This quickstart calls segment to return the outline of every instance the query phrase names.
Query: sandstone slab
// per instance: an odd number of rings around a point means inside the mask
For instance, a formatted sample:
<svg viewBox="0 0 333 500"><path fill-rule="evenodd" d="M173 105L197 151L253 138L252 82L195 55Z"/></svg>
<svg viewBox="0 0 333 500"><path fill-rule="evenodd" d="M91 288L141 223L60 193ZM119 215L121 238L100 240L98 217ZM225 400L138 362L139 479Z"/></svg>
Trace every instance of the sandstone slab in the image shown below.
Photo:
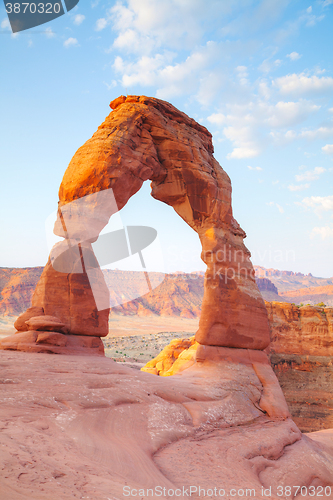
<svg viewBox="0 0 333 500"><path fill-rule="evenodd" d="M41 316L34 316L30 318L25 322L29 330L37 330L57 332L64 333L68 333L68 329L67 329L65 324L60 321L57 317L48 315L43 315Z"/></svg>
<svg viewBox="0 0 333 500"><path fill-rule="evenodd" d="M193 486L204 488L224 488L227 499L245 497L239 489L256 489L252 498L263 500L262 488L271 488L271 500L290 500L290 495L278 495L278 486L300 485L304 488L333 486L333 432L302 435L293 422L288 418L282 421L269 418L258 407L263 391L262 384L250 365L223 362L212 368L197 365L173 377L158 377L122 366L105 357L83 356L60 356L20 352L0 351L1 376L0 385L0 497L6 500L70 500L84 497L99 500L123 498L129 487L129 498L140 498L138 491L150 489L149 498L159 499L157 487L171 489L164 498L172 498L171 490ZM196 491L191 498L203 498ZM297 498L314 498L302 495Z"/></svg>

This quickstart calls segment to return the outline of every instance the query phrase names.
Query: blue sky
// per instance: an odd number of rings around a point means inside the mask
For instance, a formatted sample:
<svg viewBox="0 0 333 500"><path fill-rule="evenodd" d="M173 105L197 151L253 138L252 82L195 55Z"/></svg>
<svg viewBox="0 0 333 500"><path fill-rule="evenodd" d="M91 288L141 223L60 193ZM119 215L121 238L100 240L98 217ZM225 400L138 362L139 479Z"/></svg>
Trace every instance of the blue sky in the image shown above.
<svg viewBox="0 0 333 500"><path fill-rule="evenodd" d="M302 272L324 277L333 277L333 0L302 1L274 0L156 0L80 1L76 8L69 13L44 25L12 35L3 6L0 10L1 138L1 232L0 267L18 267L44 265L48 254L45 233L45 220L56 209L58 188L63 174L73 154L94 132L110 111L108 103L120 94L142 94L165 99L207 127L213 133L216 158L232 180L234 215L248 235L245 241L256 265ZM147 183L121 213L122 223L150 225L158 230L166 271L205 269L199 257L200 245L196 234L167 206L151 199Z"/></svg>

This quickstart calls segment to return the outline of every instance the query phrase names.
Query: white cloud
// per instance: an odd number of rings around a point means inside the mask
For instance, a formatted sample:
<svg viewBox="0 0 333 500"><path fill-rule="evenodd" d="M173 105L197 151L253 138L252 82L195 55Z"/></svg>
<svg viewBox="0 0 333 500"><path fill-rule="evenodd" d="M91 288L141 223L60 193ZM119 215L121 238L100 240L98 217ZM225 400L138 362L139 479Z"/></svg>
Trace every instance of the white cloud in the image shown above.
<svg viewBox="0 0 333 500"><path fill-rule="evenodd" d="M63 44L65 48L68 48L72 46L78 46L78 40L75 38L71 37L66 40L65 40Z"/></svg>
<svg viewBox="0 0 333 500"><path fill-rule="evenodd" d="M44 30L44 34L45 34L47 38L51 38L55 36L55 34L52 29L52 28L49 27Z"/></svg>
<svg viewBox="0 0 333 500"><path fill-rule="evenodd" d="M319 127L318 129L308 130L304 130L298 133L294 130L289 130L285 133L283 137L288 140L303 139L311 140L322 139L327 139L333 137L333 127ZM279 139L281 136L281 134L272 133L273 137Z"/></svg>
<svg viewBox="0 0 333 500"><path fill-rule="evenodd" d="M10 29L10 24L8 18L6 18L2 20L1 25L1 29Z"/></svg>
<svg viewBox="0 0 333 500"><path fill-rule="evenodd" d="M96 21L95 28L96 31L100 31L106 28L107 25L109 24L107 19L103 18L101 18Z"/></svg>
<svg viewBox="0 0 333 500"><path fill-rule="evenodd" d="M188 56L185 60L179 63L171 64L176 54L166 50L162 55L158 53L153 56L143 55L135 62L126 61L120 56L116 57L113 66L116 72L120 74L123 86L126 88L136 85L145 86L157 86L156 97L164 99L169 99L184 93L195 92L198 81L198 76L214 61L218 54L218 45L213 42L208 42L205 46L199 48Z"/></svg>
<svg viewBox="0 0 333 500"><path fill-rule="evenodd" d="M120 34L113 43L113 47L120 50L124 50L128 52L136 52L142 54L149 54L154 47L154 39L148 36L140 36L136 31L132 29L128 29Z"/></svg>
<svg viewBox="0 0 333 500"><path fill-rule="evenodd" d="M301 191L309 188L310 186L310 184L302 184L298 185L289 185L288 188L291 191Z"/></svg>
<svg viewBox="0 0 333 500"><path fill-rule="evenodd" d="M230 14L233 8L238 8L236 0L228 0L209 2L205 0L133 0L127 0L127 5L119 2L107 11L107 22L112 24L113 30L119 33L119 37L123 37L124 33L130 30L135 31L137 39L149 37L155 41L152 47L156 50L163 46L170 49L187 49L199 45L205 33L205 24L215 22L219 18L223 19L224 14ZM137 49L136 43L127 43L127 50L136 53ZM124 43L116 38L115 42L116 46Z"/></svg>
<svg viewBox="0 0 333 500"><path fill-rule="evenodd" d="M259 146L255 139L254 132L252 128L248 126L242 127L234 126L230 126L223 129L223 133L229 140L233 142L234 148L232 152L227 155L227 159L238 159L251 158L255 157L259 155L261 151Z"/></svg>
<svg viewBox="0 0 333 500"><path fill-rule="evenodd" d="M295 178L297 182L307 181L311 181L319 179L320 175L326 171L325 168L321 167L314 167L316 168L312 171L305 171L304 173L297 175L295 175Z"/></svg>
<svg viewBox="0 0 333 500"><path fill-rule="evenodd" d="M302 131L299 135L300 138L304 138L313 140L316 139L327 138L333 136L333 127L320 127L317 129L305 131Z"/></svg>
<svg viewBox="0 0 333 500"><path fill-rule="evenodd" d="M224 114L220 113L213 113L212 115L208 116L207 120L212 124L221 125L225 124L226 120L226 116Z"/></svg>
<svg viewBox="0 0 333 500"><path fill-rule="evenodd" d="M329 154L333 154L333 144L327 144L321 148L324 153Z"/></svg>
<svg viewBox="0 0 333 500"><path fill-rule="evenodd" d="M309 209L309 208L314 209L314 212L319 216L320 216L322 212L330 211L332 210L333 212L333 195L332 195L324 197L320 196L314 196L308 197L303 199L302 202L297 202L295 203L299 205Z"/></svg>
<svg viewBox="0 0 333 500"><path fill-rule="evenodd" d="M236 71L239 81L241 85L247 85L249 84L247 67L245 66L238 66L237 68L236 66Z"/></svg>
<svg viewBox="0 0 333 500"><path fill-rule="evenodd" d="M290 58L291 61L293 61L297 60L302 57L299 53L295 52L291 52L289 55L288 53L286 57Z"/></svg>
<svg viewBox="0 0 333 500"><path fill-rule="evenodd" d="M305 73L297 74L292 74L277 78L272 82L273 86L277 88L282 94L294 94L298 95L313 94L322 94L333 91L333 77L319 77L315 75L308 77Z"/></svg>
<svg viewBox="0 0 333 500"><path fill-rule="evenodd" d="M33 41L32 40L28 40L28 46L29 48L33 46Z"/></svg>
<svg viewBox="0 0 333 500"><path fill-rule="evenodd" d="M262 168L257 166L258 167L247 166L248 169L253 170L262 171Z"/></svg>
<svg viewBox="0 0 333 500"><path fill-rule="evenodd" d="M323 227L317 227L313 228L312 232L310 236L313 238L318 235L324 240L329 238L333 238L333 226L325 226Z"/></svg>
<svg viewBox="0 0 333 500"><path fill-rule="evenodd" d="M269 206L276 206L281 214L285 212L284 211L283 207L279 205L279 204L272 201L267 203L265 203Z"/></svg>
<svg viewBox="0 0 333 500"><path fill-rule="evenodd" d="M83 14L78 14L74 16L74 20L73 21L75 25L79 25L84 21L85 17Z"/></svg>
<svg viewBox="0 0 333 500"><path fill-rule="evenodd" d="M298 102L286 102L280 101L274 106L267 106L266 112L268 116L265 121L272 127L278 127L278 128L290 126L301 122L305 120L310 114L315 112L319 110L320 106L311 103L305 100L302 100Z"/></svg>

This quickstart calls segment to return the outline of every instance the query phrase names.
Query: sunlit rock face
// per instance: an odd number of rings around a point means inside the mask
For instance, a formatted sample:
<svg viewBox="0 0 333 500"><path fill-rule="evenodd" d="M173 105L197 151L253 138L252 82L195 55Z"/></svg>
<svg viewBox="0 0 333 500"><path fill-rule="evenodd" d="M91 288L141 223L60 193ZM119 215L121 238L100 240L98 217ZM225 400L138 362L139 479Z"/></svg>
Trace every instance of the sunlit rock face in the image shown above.
<svg viewBox="0 0 333 500"><path fill-rule="evenodd" d="M54 233L66 239L52 250L50 259L35 290L31 305L44 308L44 314L58 318L71 334L104 337L108 332L108 291L91 246L114 213L121 209L141 187L144 181L151 179L152 197L171 206L199 236L202 246L202 259L207 265L201 316L196 339L200 344L263 350L269 344L269 327L266 309L256 283L249 252L242 241L246 235L232 215L230 179L213 156L212 137L208 130L166 102L143 96L121 96L110 104L113 110L91 138L74 155L64 175L59 192L59 208Z"/></svg>

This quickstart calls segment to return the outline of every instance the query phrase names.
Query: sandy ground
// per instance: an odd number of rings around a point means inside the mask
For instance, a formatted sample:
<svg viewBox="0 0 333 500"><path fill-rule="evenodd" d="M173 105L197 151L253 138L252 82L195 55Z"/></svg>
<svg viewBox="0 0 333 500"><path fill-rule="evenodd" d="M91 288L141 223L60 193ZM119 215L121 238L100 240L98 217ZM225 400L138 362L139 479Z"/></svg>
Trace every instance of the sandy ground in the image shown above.
<svg viewBox="0 0 333 500"><path fill-rule="evenodd" d="M175 317L165 317L157 316L145 317L114 315L110 317L109 326L109 335L103 339L106 356L118 362L129 364L134 367L139 368L158 355L165 346L169 344L172 339L177 338L189 337L195 334L198 328L199 319L191 319ZM17 317L7 316L0 316L0 339L1 339L15 332L14 323Z"/></svg>
<svg viewBox="0 0 333 500"><path fill-rule="evenodd" d="M158 355L165 346L169 344L172 339L176 338L189 337L195 334L198 328L199 319L191 319L172 317L164 317L156 316L152 317L122 316L111 316L109 324L109 335L103 339L106 356L118 362L129 363L138 367L142 366L150 360Z"/></svg>

